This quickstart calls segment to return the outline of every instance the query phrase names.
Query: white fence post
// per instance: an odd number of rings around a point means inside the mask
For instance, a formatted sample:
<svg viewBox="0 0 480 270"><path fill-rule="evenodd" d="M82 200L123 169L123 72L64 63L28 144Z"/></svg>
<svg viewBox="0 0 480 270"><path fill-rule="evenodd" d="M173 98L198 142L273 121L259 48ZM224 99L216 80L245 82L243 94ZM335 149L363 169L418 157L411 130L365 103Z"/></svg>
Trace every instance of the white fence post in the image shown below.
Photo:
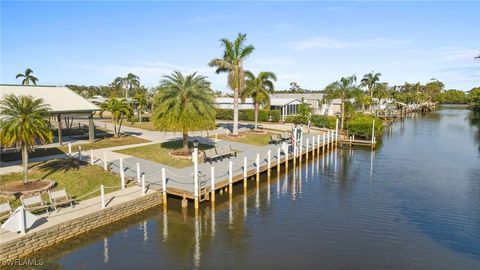
<svg viewBox="0 0 480 270"><path fill-rule="evenodd" d="M142 191L142 195L143 197L146 193L145 182L145 176L143 173L141 176Z"/></svg>
<svg viewBox="0 0 480 270"><path fill-rule="evenodd" d="M229 164L229 192L232 193L233 177L233 163L230 159Z"/></svg>
<svg viewBox="0 0 480 270"><path fill-rule="evenodd" d="M71 158L72 154L72 146L71 142L68 142L68 154Z"/></svg>
<svg viewBox="0 0 480 270"><path fill-rule="evenodd" d="M162 196L163 200L162 203L165 204L166 204L167 200L167 189L166 176L166 172L165 168L163 168L161 169L162 185Z"/></svg>
<svg viewBox="0 0 480 270"><path fill-rule="evenodd" d="M136 164L137 183L141 181L141 176L142 178L140 168L140 164L138 161Z"/></svg>
<svg viewBox="0 0 480 270"><path fill-rule="evenodd" d="M80 161L82 161L81 146L78 146L78 157Z"/></svg>
<svg viewBox="0 0 480 270"><path fill-rule="evenodd" d="M256 179L258 183L259 180L260 164L260 155L261 154L257 153L256 160Z"/></svg>
<svg viewBox="0 0 480 270"><path fill-rule="evenodd" d="M306 141L306 157L308 160L309 148L309 138L307 138Z"/></svg>
<svg viewBox="0 0 480 270"><path fill-rule="evenodd" d="M212 165L211 170L211 201L214 202L215 200L215 169Z"/></svg>
<svg viewBox="0 0 480 270"><path fill-rule="evenodd" d="M105 208L105 196L104 189L104 185L102 185L100 186L101 200L101 207L102 209Z"/></svg>
<svg viewBox="0 0 480 270"><path fill-rule="evenodd" d="M108 169L107 155L108 154L104 153L104 161L103 159L104 163L104 170L107 171Z"/></svg>
<svg viewBox="0 0 480 270"><path fill-rule="evenodd" d="M93 150L90 150L90 161L91 165L94 165L94 159Z"/></svg>
<svg viewBox="0 0 480 270"><path fill-rule="evenodd" d="M24 207L22 206L21 205L20 214L20 227L21 235L25 235L26 233L26 211Z"/></svg>
<svg viewBox="0 0 480 270"><path fill-rule="evenodd" d="M269 169L271 165L271 150L268 150L267 155L267 165Z"/></svg>
<svg viewBox="0 0 480 270"><path fill-rule="evenodd" d="M125 178L124 173L123 162L123 158L120 158L119 161L121 182L121 188L124 189L125 189Z"/></svg>

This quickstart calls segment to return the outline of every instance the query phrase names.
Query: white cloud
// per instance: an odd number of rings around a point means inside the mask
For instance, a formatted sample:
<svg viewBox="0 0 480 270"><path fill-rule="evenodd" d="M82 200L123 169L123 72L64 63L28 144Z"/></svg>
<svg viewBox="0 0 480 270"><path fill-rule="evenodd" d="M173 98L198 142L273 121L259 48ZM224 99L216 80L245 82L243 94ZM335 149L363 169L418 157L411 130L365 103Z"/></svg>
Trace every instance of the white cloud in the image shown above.
<svg viewBox="0 0 480 270"><path fill-rule="evenodd" d="M411 40L397 40L386 38L374 38L366 40L354 41L345 41L330 37L316 37L294 42L289 44L291 49L298 50L303 50L319 48L328 49L350 48L353 47L396 47L401 45L406 44L411 42Z"/></svg>

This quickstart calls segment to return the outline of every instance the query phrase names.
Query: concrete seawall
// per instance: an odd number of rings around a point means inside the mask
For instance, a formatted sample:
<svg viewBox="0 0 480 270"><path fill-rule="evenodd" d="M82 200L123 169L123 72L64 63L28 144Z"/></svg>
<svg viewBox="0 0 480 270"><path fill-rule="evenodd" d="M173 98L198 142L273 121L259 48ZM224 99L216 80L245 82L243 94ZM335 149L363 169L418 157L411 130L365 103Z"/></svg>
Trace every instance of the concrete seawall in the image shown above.
<svg viewBox="0 0 480 270"><path fill-rule="evenodd" d="M68 240L86 232L90 231L115 222L157 206L162 203L162 197L160 192L154 192L153 193L110 207L91 213L81 217L77 218L37 231L25 235L9 241L0 244L0 260L1 262L23 258L43 249Z"/></svg>

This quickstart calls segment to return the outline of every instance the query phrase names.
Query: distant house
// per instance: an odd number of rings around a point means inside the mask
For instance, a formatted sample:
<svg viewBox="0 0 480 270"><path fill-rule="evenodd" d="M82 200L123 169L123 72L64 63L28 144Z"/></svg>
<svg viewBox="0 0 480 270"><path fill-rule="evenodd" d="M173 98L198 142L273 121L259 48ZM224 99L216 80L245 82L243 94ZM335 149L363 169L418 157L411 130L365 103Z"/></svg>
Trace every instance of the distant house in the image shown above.
<svg viewBox="0 0 480 270"><path fill-rule="evenodd" d="M289 92L282 93L276 92L278 93L271 94L271 98L278 98L295 99L301 101L302 101L307 104L309 104L312 109L314 114L321 114L322 102L324 97L324 93L287 93Z"/></svg>
<svg viewBox="0 0 480 270"><path fill-rule="evenodd" d="M51 114L58 122L58 139L60 144L62 144L62 117L87 117L89 120L89 139L92 143L94 139L94 132L93 113L100 110L99 107L93 104L78 94L66 87L46 86L34 86L12 85L0 85L0 99L9 94L13 94L17 96L25 95L43 99L45 104L49 105L51 110Z"/></svg>
<svg viewBox="0 0 480 270"><path fill-rule="evenodd" d="M296 99L290 98L279 98L271 97L270 102L270 110L279 110L281 115L282 121L284 120L286 116L291 115L295 115L297 111L297 107L301 104L301 101ZM220 97L216 98L216 108L227 109L233 109L233 98L225 97ZM252 98L247 98L243 103L239 101L239 110L246 109L254 109L254 104Z"/></svg>

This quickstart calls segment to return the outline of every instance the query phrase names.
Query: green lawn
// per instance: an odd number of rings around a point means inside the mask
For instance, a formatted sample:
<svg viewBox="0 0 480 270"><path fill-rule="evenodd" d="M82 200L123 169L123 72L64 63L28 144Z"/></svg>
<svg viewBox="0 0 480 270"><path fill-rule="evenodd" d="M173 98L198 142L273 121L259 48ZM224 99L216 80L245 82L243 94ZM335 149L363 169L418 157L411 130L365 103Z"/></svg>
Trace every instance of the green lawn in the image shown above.
<svg viewBox="0 0 480 270"><path fill-rule="evenodd" d="M261 146L268 145L271 139L270 137L273 133L268 132L265 134L255 134L247 132L240 132L239 134L243 135L244 137L236 139L225 135L219 135L218 138L222 140L224 140L236 142L240 143L256 145Z"/></svg>
<svg viewBox="0 0 480 270"><path fill-rule="evenodd" d="M133 124L129 122L125 122L127 123L123 123L122 126L126 126L136 128L152 131L157 131L159 130L154 127L152 122L141 122L143 123L138 122L134 122Z"/></svg>
<svg viewBox="0 0 480 270"><path fill-rule="evenodd" d="M31 181L42 179L51 180L56 182L55 190L65 188L68 193L74 198L87 194L99 188L101 184L108 186L119 186L114 189L105 189L106 193L120 189L120 177L116 174L104 171L102 167L83 163L79 166L78 161L72 159L66 158L64 159L56 159L43 162L39 162L30 164L29 177ZM11 182L23 180L23 173L12 173L10 174L1 175L0 186ZM20 199L9 198L13 209L20 205ZM100 195L99 191L82 199L83 200L90 198L95 197ZM46 193L43 196L45 203L48 197ZM0 198L1 203L7 200L7 198Z"/></svg>
<svg viewBox="0 0 480 270"><path fill-rule="evenodd" d="M141 146L115 151L116 152L149 160L167 165L172 167L181 168L185 167L192 166L192 161L189 159L181 159L170 156L168 152L172 150L182 148L182 141L180 140L157 144L153 144L145 146ZM199 149L202 150L213 148L215 146L204 144L199 144ZM189 142L189 147L193 147L192 142ZM203 158L198 161L203 163Z"/></svg>
<svg viewBox="0 0 480 270"><path fill-rule="evenodd" d="M149 141L138 137L132 136L124 136L117 139L109 138L97 139L94 143L89 143L81 144L82 151L93 149L97 149L118 146L135 144L144 143ZM44 149L40 147L33 152L29 154L29 158L32 158L46 156L62 154L68 152L68 145L63 146L59 147L46 148ZM21 152L14 152L10 153L0 154L0 160L4 162L8 162L17 160L21 160ZM74 152L78 151L78 146L72 145L72 151Z"/></svg>

